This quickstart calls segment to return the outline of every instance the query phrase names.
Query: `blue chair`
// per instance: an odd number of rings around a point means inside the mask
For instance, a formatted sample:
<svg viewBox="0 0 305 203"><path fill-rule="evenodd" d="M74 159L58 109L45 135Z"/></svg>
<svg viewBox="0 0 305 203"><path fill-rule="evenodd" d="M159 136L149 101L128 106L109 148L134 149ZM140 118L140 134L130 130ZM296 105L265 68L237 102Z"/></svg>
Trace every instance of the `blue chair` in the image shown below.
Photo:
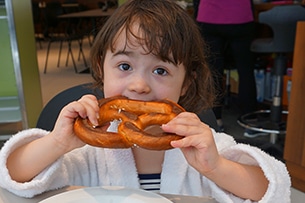
<svg viewBox="0 0 305 203"><path fill-rule="evenodd" d="M288 111L282 111L282 104L283 78L287 65L287 54L291 54L293 52L295 39L296 27L297 21L305 21L305 9L300 5L282 5L280 6L276 6L267 11L259 13L259 23L266 24L271 28L273 35L271 38L261 38L254 40L251 46L251 50L256 53L265 54L275 54L273 72L276 79L276 86L270 110L262 110L247 114L242 116L238 119L238 123L245 128L260 132L270 133L270 143L274 145L268 147L275 147L277 135L286 133L286 122Z"/></svg>

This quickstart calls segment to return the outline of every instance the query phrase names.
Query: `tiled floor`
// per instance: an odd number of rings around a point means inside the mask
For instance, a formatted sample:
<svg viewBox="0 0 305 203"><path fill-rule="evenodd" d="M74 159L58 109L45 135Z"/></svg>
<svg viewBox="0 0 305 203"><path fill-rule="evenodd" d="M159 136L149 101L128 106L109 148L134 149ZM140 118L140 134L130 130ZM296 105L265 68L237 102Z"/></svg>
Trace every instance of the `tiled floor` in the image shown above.
<svg viewBox="0 0 305 203"><path fill-rule="evenodd" d="M65 61L65 57L62 57L62 65L58 69L56 65L58 53L58 45L54 45L50 53L50 57L48 67L48 72L44 75L43 70L45 60L46 48L46 44L42 43L42 48L41 50L37 44L37 50L38 62L39 66L42 89L43 103L45 104L54 96L61 91L67 88L78 84L85 83L92 81L90 74L79 74L75 73L73 68L71 64L67 67L64 66ZM237 141L242 142L248 143L254 145L259 146L263 143L269 143L269 137L260 137L253 139L245 138L243 135L244 129L237 124L237 119L239 115L238 110L236 103L236 98L233 94L230 100L231 102L229 106L224 108L223 120L224 122L225 132L233 136ZM299 203L304 202L305 194L299 191L292 188L292 192L291 203ZM83 62L81 60L77 62L77 66L79 70L85 69ZM89 46L85 42L84 47L85 54L88 58L89 52ZM77 46L75 45L74 53L76 57L78 53ZM66 53L64 49L62 53Z"/></svg>

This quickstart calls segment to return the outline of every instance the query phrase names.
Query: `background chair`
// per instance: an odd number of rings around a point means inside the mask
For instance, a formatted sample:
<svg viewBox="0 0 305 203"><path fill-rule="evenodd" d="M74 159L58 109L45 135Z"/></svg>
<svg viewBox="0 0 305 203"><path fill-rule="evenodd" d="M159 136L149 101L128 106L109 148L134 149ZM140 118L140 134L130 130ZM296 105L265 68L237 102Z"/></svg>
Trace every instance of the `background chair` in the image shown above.
<svg viewBox="0 0 305 203"><path fill-rule="evenodd" d="M85 66L87 67L87 62L86 62L84 54L82 50L82 40L84 36L83 32L80 32L77 26L74 25L75 21L70 23L70 19L62 19L57 16L64 14L70 9L67 7L62 7L62 3L56 1L54 2L50 2L46 3L46 7L44 9L44 34L45 38L48 42L44 72L45 73L47 72L48 58L51 44L55 42L59 42L59 52L57 64L57 67L59 67L63 43L66 42L68 46L68 50L67 54L66 63L65 65L67 66L69 61L69 56L71 58L75 72L78 73L73 53L72 46L72 42L74 41L78 43L79 49L84 61Z"/></svg>
<svg viewBox="0 0 305 203"><path fill-rule="evenodd" d="M83 84L72 87L61 92L51 99L46 105L43 109L38 119L36 126L38 128L44 129L49 131L53 130L55 123L60 112L63 107L69 103L76 100L80 99L83 95L88 94L93 94L97 96L97 98L103 98L103 94L101 90L97 89L93 89L91 83L86 83L88 84ZM216 130L218 130L218 126L216 120L216 118L212 110L207 110L203 111L198 115L201 120Z"/></svg>
<svg viewBox="0 0 305 203"><path fill-rule="evenodd" d="M305 20L305 9L299 5L283 5L281 6L277 6L267 11L259 13L259 22L267 25L272 29L273 37L271 38L262 38L254 40L251 46L252 51L257 53L266 54L274 53L275 55L273 71L276 81L275 80L276 86L270 110L262 110L244 115L238 119L238 123L245 128L256 131L270 133L270 140L271 144L266 147L275 147L282 152L282 148L275 145L276 141L277 135L286 133L286 122L288 111L282 111L282 93L283 89L282 85L283 81L283 76L285 73L287 65L287 54L292 53L294 48L295 35L296 31L296 25L297 21Z"/></svg>
<svg viewBox="0 0 305 203"><path fill-rule="evenodd" d="M61 92L51 99L45 106L40 114L36 127L51 131L52 130L54 126L58 116L62 108L69 103L76 100L80 99L83 95L88 94L93 94L97 96L97 98L101 98L103 97L103 93L99 90L97 89L93 89L91 83L86 83L69 88Z"/></svg>
<svg viewBox="0 0 305 203"><path fill-rule="evenodd" d="M69 31L71 33L76 34L79 36L78 41L79 46L78 61L80 61L81 57L83 58L85 66L87 67L87 63L84 55L82 47L83 47L83 41L84 37L88 37L90 47L92 45L91 34L91 30L88 29L88 22L85 22L89 19L79 18L68 18L67 21L68 21ZM80 12L86 10L85 6L79 3L78 0L65 0L62 5L63 9L63 13L66 14Z"/></svg>

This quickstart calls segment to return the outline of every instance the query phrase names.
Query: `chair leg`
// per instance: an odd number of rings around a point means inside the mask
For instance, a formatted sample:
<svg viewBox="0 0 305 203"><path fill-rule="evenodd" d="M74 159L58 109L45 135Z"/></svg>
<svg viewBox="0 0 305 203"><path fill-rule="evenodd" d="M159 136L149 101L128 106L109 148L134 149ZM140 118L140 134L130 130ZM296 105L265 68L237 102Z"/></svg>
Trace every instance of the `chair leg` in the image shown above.
<svg viewBox="0 0 305 203"><path fill-rule="evenodd" d="M270 143L275 144L276 144L278 138L278 134L274 133L271 133L270 136Z"/></svg>
<svg viewBox="0 0 305 203"><path fill-rule="evenodd" d="M76 65L72 51L72 41L70 40L68 40L68 57L70 53L71 57L74 67L75 73L78 73ZM66 65L68 65L68 60L69 56L68 58L67 56Z"/></svg>
<svg viewBox="0 0 305 203"><path fill-rule="evenodd" d="M50 41L49 40L48 44L46 56L45 66L44 69L44 73L46 73L47 67L48 59L50 48L52 42Z"/></svg>
<svg viewBox="0 0 305 203"><path fill-rule="evenodd" d="M80 60L80 56L82 56L85 66L86 67L88 67L84 53L82 47L82 42L83 42L81 38L79 41L78 39L79 45L79 53L78 60Z"/></svg>
<svg viewBox="0 0 305 203"><path fill-rule="evenodd" d="M275 83L276 85L275 90L275 94L274 94L272 103L271 108L271 113L270 117L271 121L275 122L279 122L281 121L282 109L282 99L283 81L283 77L286 66L286 61L287 63L286 57L282 55L277 55L274 61L274 69Z"/></svg>
<svg viewBox="0 0 305 203"><path fill-rule="evenodd" d="M92 47L94 40L93 36L90 34L88 34L88 38L90 47ZM93 38L93 39L92 40L92 38Z"/></svg>
<svg viewBox="0 0 305 203"><path fill-rule="evenodd" d="M82 50L82 46L83 38L82 38L78 40L79 46L78 60L79 62L80 60L80 58L82 54L81 55Z"/></svg>
<svg viewBox="0 0 305 203"><path fill-rule="evenodd" d="M42 49L43 48L42 45L41 40L43 39L37 38L36 41L39 45L39 48Z"/></svg>
<svg viewBox="0 0 305 203"><path fill-rule="evenodd" d="M70 41L69 40L67 41L68 45L68 52L67 53L65 66L67 67L68 65L69 60L70 48L69 49L70 45Z"/></svg>
<svg viewBox="0 0 305 203"><path fill-rule="evenodd" d="M270 133L270 143L274 145L277 141L278 134L286 134L286 127L287 117L288 111L282 111L282 100L283 80L283 76L286 68L286 64L287 60L284 54L277 54L274 60L274 65L273 70L274 68L275 84L275 91L273 96L273 100L269 112L263 110L250 113L242 116L238 119L238 123L245 128L257 131L262 132Z"/></svg>
<svg viewBox="0 0 305 203"><path fill-rule="evenodd" d="M62 45L63 41L61 39L60 43L59 52L58 58L57 67L61 66L60 65L61 53L62 49Z"/></svg>

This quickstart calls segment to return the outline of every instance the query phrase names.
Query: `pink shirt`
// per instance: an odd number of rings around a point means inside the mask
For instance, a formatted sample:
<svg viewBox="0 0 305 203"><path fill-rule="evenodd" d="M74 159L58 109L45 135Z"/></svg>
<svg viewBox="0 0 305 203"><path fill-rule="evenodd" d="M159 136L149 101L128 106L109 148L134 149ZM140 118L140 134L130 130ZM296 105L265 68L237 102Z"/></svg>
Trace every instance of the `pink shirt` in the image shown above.
<svg viewBox="0 0 305 203"><path fill-rule="evenodd" d="M202 22L216 24L238 24L245 23L253 21L253 15L251 5L251 0L200 0L200 2L198 10L197 20L198 22Z"/></svg>

